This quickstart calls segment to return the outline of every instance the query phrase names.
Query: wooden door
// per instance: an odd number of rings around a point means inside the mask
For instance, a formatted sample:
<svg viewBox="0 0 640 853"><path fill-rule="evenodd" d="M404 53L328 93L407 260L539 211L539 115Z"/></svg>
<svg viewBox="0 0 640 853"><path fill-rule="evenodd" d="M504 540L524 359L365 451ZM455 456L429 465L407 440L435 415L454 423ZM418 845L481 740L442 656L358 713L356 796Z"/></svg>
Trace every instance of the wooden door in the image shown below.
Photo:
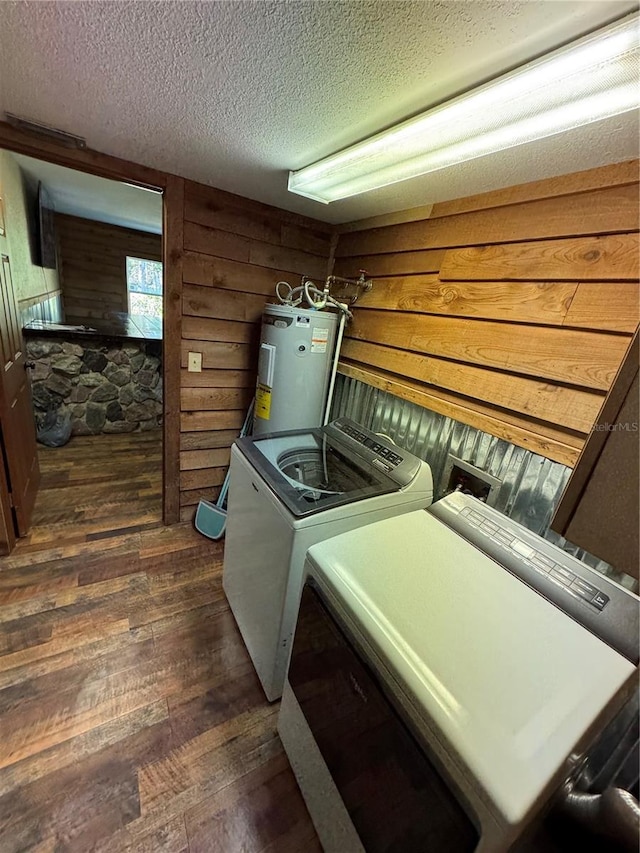
<svg viewBox="0 0 640 853"><path fill-rule="evenodd" d="M26 357L12 281L9 255L2 252L0 259L0 426L9 493L17 535L22 536L28 532L40 477L34 420L29 379L26 367Z"/></svg>

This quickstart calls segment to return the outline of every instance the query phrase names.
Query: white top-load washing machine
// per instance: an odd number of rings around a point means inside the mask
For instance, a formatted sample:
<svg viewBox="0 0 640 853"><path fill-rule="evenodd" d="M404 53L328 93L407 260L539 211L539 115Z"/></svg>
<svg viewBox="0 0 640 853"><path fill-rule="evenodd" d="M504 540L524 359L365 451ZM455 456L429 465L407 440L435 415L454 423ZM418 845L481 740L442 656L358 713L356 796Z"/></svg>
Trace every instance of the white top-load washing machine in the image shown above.
<svg viewBox="0 0 640 853"><path fill-rule="evenodd" d="M537 826L536 820L581 763L593 740L637 687L638 641L638 597L473 497L455 493L432 505L428 511L404 514L317 544L309 550L297 628L277 726L326 853L460 853L506 851ZM622 850L603 841L599 850ZM546 853L567 847L541 846ZM613 821L624 822L621 809Z"/></svg>
<svg viewBox="0 0 640 853"><path fill-rule="evenodd" d="M240 439L232 446L223 576L223 588L268 700L273 701L281 696L301 591L304 560L307 549L314 543L367 524L430 505L433 492L431 470L425 462L344 417L323 427Z"/></svg>

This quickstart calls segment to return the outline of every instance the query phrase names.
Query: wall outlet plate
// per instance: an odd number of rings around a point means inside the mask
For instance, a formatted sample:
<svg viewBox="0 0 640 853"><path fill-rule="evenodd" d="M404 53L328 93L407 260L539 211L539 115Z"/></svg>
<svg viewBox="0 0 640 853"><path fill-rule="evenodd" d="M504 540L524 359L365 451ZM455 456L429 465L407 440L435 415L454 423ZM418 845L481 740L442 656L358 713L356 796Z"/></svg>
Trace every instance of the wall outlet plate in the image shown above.
<svg viewBox="0 0 640 853"><path fill-rule="evenodd" d="M202 352L191 352L191 350L188 354L188 372L202 372Z"/></svg>

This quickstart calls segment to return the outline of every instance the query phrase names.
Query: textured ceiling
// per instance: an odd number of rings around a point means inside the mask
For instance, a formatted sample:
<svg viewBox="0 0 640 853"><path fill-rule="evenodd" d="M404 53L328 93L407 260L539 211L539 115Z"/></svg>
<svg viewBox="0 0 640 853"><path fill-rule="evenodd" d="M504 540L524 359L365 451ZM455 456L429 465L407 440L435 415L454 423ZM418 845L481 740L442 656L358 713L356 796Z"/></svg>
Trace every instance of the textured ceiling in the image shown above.
<svg viewBox="0 0 640 853"><path fill-rule="evenodd" d="M2 2L0 34L0 112L6 110L85 136L90 147L331 222L343 222L635 157L638 153L637 117L612 120L327 206L287 193L287 171L307 164L638 8L626 0L463 0L449 3L432 0L255 0L251 2L76 2Z"/></svg>
<svg viewBox="0 0 640 853"><path fill-rule="evenodd" d="M81 217L157 234L162 233L162 195L140 188L77 171L14 153L14 158L22 170L35 179L44 183L57 212Z"/></svg>

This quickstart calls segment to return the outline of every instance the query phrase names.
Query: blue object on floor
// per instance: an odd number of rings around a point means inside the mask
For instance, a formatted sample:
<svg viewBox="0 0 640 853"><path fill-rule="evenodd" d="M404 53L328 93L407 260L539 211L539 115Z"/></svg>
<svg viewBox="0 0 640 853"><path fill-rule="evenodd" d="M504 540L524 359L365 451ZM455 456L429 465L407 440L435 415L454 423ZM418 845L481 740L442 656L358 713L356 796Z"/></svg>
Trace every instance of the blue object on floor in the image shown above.
<svg viewBox="0 0 640 853"><path fill-rule="evenodd" d="M229 486L230 474L230 469L228 469L217 500L215 504L204 499L200 499L195 515L194 524L197 531L210 539L218 540L224 536L226 526L227 512L225 506ZM255 400L254 398L249 407L239 437L245 437L248 433L252 419Z"/></svg>

